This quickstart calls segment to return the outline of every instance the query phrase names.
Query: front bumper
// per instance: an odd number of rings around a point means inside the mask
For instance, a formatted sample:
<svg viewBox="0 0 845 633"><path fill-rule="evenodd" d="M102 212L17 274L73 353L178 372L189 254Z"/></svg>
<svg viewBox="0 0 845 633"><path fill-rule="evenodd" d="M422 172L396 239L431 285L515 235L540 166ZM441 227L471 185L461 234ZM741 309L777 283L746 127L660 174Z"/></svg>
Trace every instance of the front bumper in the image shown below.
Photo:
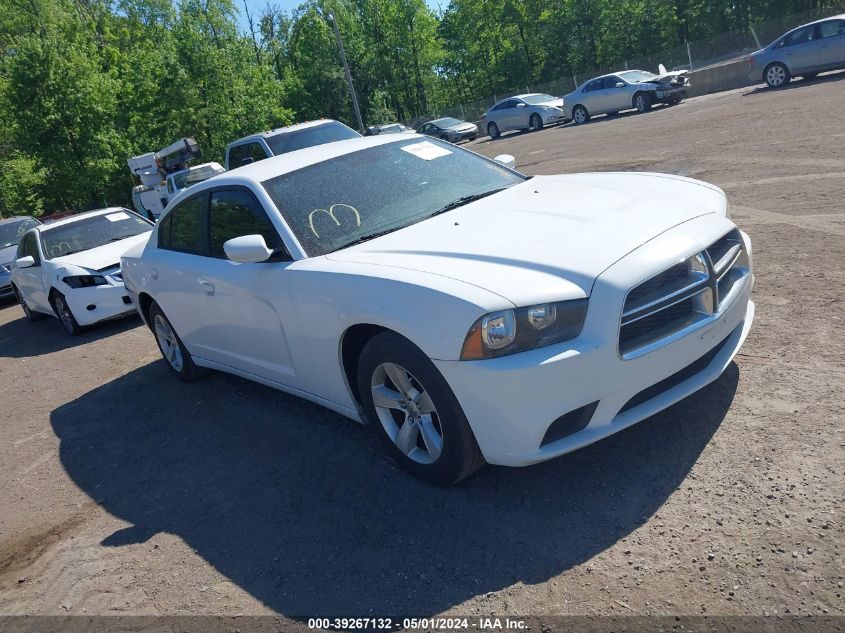
<svg viewBox="0 0 845 633"><path fill-rule="evenodd" d="M130 315L136 312L135 305L129 297L123 283L113 281L106 285L73 289L64 288L63 294L77 322L82 326L91 325L103 321Z"/></svg>
<svg viewBox="0 0 845 633"><path fill-rule="evenodd" d="M543 125L552 125L564 122L565 118L563 110L556 112L550 112L542 114Z"/></svg>
<svg viewBox="0 0 845 633"><path fill-rule="evenodd" d="M610 267L595 283L584 328L579 338L562 344L497 359L478 361L434 361L452 388L465 413L484 456L489 463L513 466L529 465L576 450L619 431L666 408L717 379L732 360L746 338L754 316L754 304L749 300L754 279L751 272L713 319L676 340L639 357L623 360L618 353L619 318L626 290L643 281L636 271L646 270L656 262L677 261L708 246L706 239L697 244L688 236L724 234L734 225L724 218L704 216L686 223L692 229L679 236L677 231L668 231ZM548 429L561 415L596 404L588 423L580 430L553 441L542 443ZM751 259L750 240L744 236L750 263Z"/></svg>
<svg viewBox="0 0 845 633"><path fill-rule="evenodd" d="M687 84L662 88L657 90L656 93L657 98L662 102L673 101L680 99L686 98L687 94L687 88L691 86L688 82Z"/></svg>

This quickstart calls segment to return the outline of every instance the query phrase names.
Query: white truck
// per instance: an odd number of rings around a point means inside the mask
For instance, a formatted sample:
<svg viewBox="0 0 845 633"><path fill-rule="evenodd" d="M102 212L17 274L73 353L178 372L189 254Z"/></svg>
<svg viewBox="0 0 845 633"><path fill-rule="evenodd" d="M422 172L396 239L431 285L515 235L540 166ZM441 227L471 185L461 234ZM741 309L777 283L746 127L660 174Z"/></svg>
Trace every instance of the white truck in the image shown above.
<svg viewBox="0 0 845 633"><path fill-rule="evenodd" d="M183 138L157 152L150 152L130 158L128 164L131 173L138 177L142 183L132 188L132 199L135 209L144 216L156 221L171 198L181 190L208 179L225 171L219 163L211 162L189 167L188 163L199 156L201 150L193 138Z"/></svg>

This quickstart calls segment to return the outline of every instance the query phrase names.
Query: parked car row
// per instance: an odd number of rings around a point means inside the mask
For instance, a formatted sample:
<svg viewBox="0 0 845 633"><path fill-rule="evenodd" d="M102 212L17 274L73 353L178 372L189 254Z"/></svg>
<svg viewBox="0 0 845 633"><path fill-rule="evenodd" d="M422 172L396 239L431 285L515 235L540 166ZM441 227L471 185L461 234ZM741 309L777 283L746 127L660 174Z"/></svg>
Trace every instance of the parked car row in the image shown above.
<svg viewBox="0 0 845 633"><path fill-rule="evenodd" d="M658 174L594 174L527 177L514 170L511 155L489 159L440 139L417 134L384 134L333 141L249 162L178 192L155 225L127 209L110 208L73 216L48 225L31 222L15 229L21 240L10 265L12 289L29 319L52 314L71 335L100 320L137 312L146 323L173 375L193 382L210 369L231 373L315 402L355 420L371 424L399 465L416 476L439 485L459 481L486 463L522 466L567 453L632 425L718 378L742 345L754 316L751 242L731 221L726 197L719 188L687 178ZM284 132L257 137L275 152L302 139Z"/></svg>

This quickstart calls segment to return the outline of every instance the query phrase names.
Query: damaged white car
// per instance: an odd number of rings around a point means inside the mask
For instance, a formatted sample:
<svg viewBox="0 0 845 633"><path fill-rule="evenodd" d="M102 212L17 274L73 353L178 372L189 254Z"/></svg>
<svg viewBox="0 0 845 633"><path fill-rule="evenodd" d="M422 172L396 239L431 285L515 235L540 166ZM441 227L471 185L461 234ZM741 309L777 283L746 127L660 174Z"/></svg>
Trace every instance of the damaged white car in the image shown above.
<svg viewBox="0 0 845 633"><path fill-rule="evenodd" d="M594 78L586 82L573 92L565 96L563 108L567 119L579 124L586 123L593 116L601 114L614 115L624 110L635 109L640 113L647 112L655 103L676 104L685 98L690 84L686 71L675 71L669 72L661 65L659 75L644 70L629 70Z"/></svg>

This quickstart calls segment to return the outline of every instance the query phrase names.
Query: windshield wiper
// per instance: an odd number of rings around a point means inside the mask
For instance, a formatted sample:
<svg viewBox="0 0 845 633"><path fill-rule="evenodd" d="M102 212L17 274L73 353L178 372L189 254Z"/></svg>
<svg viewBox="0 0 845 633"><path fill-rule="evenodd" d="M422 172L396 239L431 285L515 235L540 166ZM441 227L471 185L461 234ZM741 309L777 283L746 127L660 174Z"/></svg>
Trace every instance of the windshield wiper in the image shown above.
<svg viewBox="0 0 845 633"><path fill-rule="evenodd" d="M110 242L120 241L134 236L138 234L129 234L123 236L111 238L109 241Z"/></svg>
<svg viewBox="0 0 845 633"><path fill-rule="evenodd" d="M395 228L389 229L377 232L360 237L342 246L341 248L345 248L362 243L393 232L399 229Z"/></svg>
<svg viewBox="0 0 845 633"><path fill-rule="evenodd" d="M463 196L447 204L441 208L432 213L427 217L433 217L452 210L459 207L502 191L510 187L502 187L479 193Z"/></svg>

